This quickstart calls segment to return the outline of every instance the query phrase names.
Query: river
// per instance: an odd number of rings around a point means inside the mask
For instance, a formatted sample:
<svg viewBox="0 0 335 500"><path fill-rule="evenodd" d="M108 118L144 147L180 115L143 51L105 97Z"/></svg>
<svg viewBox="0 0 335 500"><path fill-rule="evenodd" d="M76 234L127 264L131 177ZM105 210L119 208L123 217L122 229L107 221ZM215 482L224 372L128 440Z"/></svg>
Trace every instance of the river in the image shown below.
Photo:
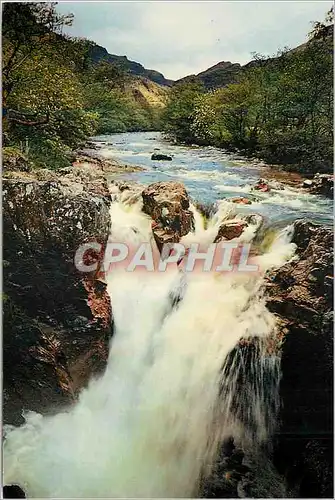
<svg viewBox="0 0 335 500"><path fill-rule="evenodd" d="M287 187L263 195L242 210L257 211L274 223L279 222L284 225L263 254L256 256L260 272L251 274L225 273L183 273L176 265L171 273L131 273L121 269L108 275L108 289L112 304L114 329L106 372L98 379L92 380L75 405L52 416L43 416L32 412L25 414L26 423L20 427L5 426L4 463L5 484L20 484L30 498L179 498L202 497L203 477L209 477L221 442L231 436L257 462L274 430L279 397L280 363L278 353L266 350L266 341L276 329L276 318L268 311L262 292L263 276L269 269L279 267L294 257L296 246L291 242L292 228L288 221L307 215L318 222L330 220L330 201L300 192L296 188ZM232 159L223 152L209 148L190 148L169 145L156 133L137 133L96 138L113 143L102 147L103 154L147 168L126 177L146 183L161 180L183 180L194 199L210 202L240 194L252 196L251 186L260 176L260 167ZM152 241L152 222L141 210L141 203L127 204L120 193L111 206L111 239L131 245ZM278 491L275 487L276 477L266 459L253 471L259 484L253 492L254 497L286 497L285 487L280 478ZM195 208L195 235L203 242L211 243L222 222L222 213L213 216L206 228ZM246 369L246 360L233 356L240 339L256 339L264 348L249 361L250 369L241 379L238 375ZM174 156L172 162L151 162L151 153L157 148ZM256 233L256 224L255 231L244 231L238 241L249 242Z"/></svg>

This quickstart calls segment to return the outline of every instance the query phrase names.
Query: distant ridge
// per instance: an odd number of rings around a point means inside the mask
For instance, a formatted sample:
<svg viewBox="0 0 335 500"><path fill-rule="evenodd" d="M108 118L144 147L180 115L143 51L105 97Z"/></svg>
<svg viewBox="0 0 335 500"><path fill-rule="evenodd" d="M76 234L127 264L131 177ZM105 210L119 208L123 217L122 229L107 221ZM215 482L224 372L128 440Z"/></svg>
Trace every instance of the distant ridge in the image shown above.
<svg viewBox="0 0 335 500"><path fill-rule="evenodd" d="M104 60L117 65L121 67L128 72L133 75L143 77L148 79L160 85L165 86L171 86L174 82L165 78L163 74L155 70L147 69L141 64L137 62L129 60L126 56L120 56L113 54L108 53L107 49L103 47L96 44L92 44L90 48L90 57L93 61L97 63Z"/></svg>
<svg viewBox="0 0 335 500"><path fill-rule="evenodd" d="M259 60L260 61L253 60L242 66L238 63L232 63L229 61L222 61L211 67L195 75L188 75L176 81L176 83L201 81L207 89L214 89L226 86L227 85L236 82L239 75L245 70L258 65L266 63L266 61L276 59L276 57L271 58L263 61ZM333 38L333 25L331 25L326 27L323 35L331 41ZM289 53L296 53L305 49L309 41L308 41L290 50Z"/></svg>

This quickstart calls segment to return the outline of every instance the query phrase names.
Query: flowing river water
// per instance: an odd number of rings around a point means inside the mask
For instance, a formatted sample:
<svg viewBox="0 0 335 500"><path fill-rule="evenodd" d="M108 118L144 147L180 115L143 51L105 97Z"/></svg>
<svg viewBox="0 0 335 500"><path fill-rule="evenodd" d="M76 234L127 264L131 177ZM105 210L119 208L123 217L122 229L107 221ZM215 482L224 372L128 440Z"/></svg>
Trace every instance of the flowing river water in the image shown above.
<svg viewBox="0 0 335 500"><path fill-rule="evenodd" d="M294 184L299 184L299 175L281 172L280 179L289 183L285 186L278 184L268 193L252 192L252 188L261 176L266 178L277 177L270 168L265 168L258 162L253 162L233 155L212 147L184 146L175 145L165 141L161 134L157 132L147 132L145 133L127 133L96 137L96 140L105 142L100 151L106 158L110 157L119 159L125 163L137 165L144 168L144 171L126 175L124 179L132 179L146 184L158 181L179 181L184 183L189 194L195 199L204 203L214 202L222 199L236 197L247 197L253 201L252 205L239 205L238 211L246 213L259 213L269 220L270 224L276 223L283 224L305 217L322 224L332 224L333 216L332 201L320 196L311 195L303 190L295 188ZM173 161L151 161L151 153L164 153L173 157Z"/></svg>
<svg viewBox="0 0 335 500"><path fill-rule="evenodd" d="M115 329L106 370L102 377L92 381L82 393L77 404L68 410L49 417L28 413L24 426L5 428L4 473L5 484L20 484L31 498L187 498L200 495L200 479L209 474L221 441L232 436L255 454L269 439L275 424L280 374L278 354L265 350L266 341L276 330L275 318L266 308L262 292L264 272L294 258L295 246L291 241L293 220L307 214L319 222L330 221L328 201L285 188L265 197L258 197L252 209L281 226L268 248L256 257L260 273L183 273L176 267L165 273L130 273L120 269L108 275L108 290L112 300ZM259 167L240 165L214 149L168 146L155 133L114 135L104 139L114 144L104 147L104 154L122 158L125 162L145 166L148 170L131 174L131 178L145 183L160 180L183 180L193 198L203 201L214 201L224 197L251 193L250 186L259 176ZM130 245L148 242L153 245L151 221L141 210L141 200L130 206L119 192L111 206L112 238ZM204 244L210 244L223 219L231 216L223 200L206 226L194 207L195 227L193 238ZM258 354L250 362L249 378L241 386L236 377L242 359L230 356L241 338L257 338ZM157 146L174 155L173 162L151 162L150 154ZM257 226L251 224L238 240L249 243L256 236ZM269 487L268 496L277 496Z"/></svg>

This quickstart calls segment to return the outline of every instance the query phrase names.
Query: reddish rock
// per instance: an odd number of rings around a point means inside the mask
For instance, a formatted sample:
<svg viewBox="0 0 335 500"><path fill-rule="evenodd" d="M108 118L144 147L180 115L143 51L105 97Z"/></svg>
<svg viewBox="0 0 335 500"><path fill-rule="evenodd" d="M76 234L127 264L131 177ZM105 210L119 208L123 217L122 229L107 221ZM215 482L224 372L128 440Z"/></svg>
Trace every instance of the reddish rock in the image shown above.
<svg viewBox="0 0 335 500"><path fill-rule="evenodd" d="M252 203L252 201L247 198L243 197L235 197L237 198L232 198L230 201L237 204L248 204L248 205Z"/></svg>
<svg viewBox="0 0 335 500"><path fill-rule="evenodd" d="M267 181L263 179L259 179L259 180L255 186L254 185L253 189L256 190L263 192L268 192L270 191L270 187L268 182Z"/></svg>
<svg viewBox="0 0 335 500"><path fill-rule="evenodd" d="M230 240L238 237L242 234L244 230L248 225L246 221L240 220L238 221L229 221L222 223L220 227L217 235L214 241L214 243L216 243L222 240Z"/></svg>

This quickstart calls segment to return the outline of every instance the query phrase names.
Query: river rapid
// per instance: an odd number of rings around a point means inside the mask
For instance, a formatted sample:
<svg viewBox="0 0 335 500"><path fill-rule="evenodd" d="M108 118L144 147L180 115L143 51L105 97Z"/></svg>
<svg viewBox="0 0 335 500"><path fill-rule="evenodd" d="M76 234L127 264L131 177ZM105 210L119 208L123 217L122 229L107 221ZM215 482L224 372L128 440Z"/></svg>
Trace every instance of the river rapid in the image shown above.
<svg viewBox="0 0 335 500"><path fill-rule="evenodd" d="M100 151L105 158L116 158L125 163L140 166L145 170L123 176L124 179L130 179L146 184L159 181L178 181L183 182L192 198L203 203L215 202L219 200L235 197L247 197L252 201L252 205L238 205L237 210L243 213L260 213L270 225L284 225L298 219L306 217L318 223L331 225L333 220L332 201L321 196L312 195L299 188L299 175L280 172L280 178L285 184L273 181L274 188L268 193L262 193L251 190L261 176L269 179L278 177L278 170L271 173L271 169L258 162L245 159L219 149L211 147L187 146L171 144L163 138L162 134L158 132L139 132L137 133L126 133L95 137L94 140L104 143ZM152 161L150 156L154 153L162 153L172 156L173 161Z"/></svg>

